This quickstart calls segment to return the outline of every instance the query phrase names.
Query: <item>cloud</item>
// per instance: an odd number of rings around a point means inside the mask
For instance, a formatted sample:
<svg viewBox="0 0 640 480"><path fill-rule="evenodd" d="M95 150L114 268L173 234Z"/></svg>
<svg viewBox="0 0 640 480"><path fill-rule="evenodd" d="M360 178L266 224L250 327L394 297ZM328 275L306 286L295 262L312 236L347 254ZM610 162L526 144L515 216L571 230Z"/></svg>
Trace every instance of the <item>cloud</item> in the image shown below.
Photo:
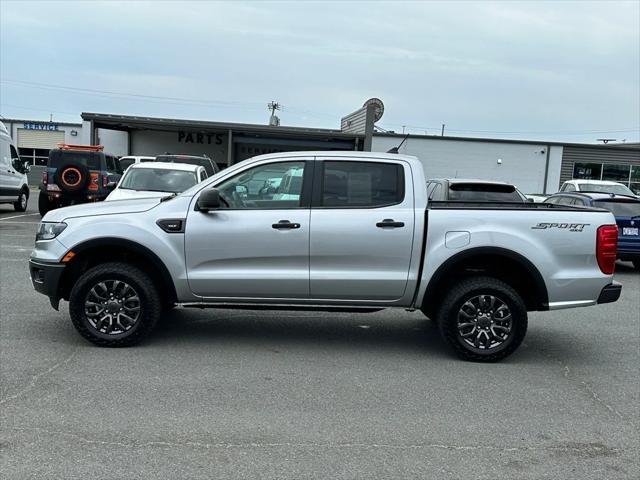
<svg viewBox="0 0 640 480"><path fill-rule="evenodd" d="M218 101L205 105L186 102L156 102L31 89L2 83L0 102L46 111L97 111L264 123L267 119L266 102L276 99L286 106L281 115L284 124L337 128L340 116L359 107L368 96L381 96L387 108L380 125L398 129L403 125L437 126L443 123L463 129L523 132L628 129L640 126L640 4L634 2L108 2L0 2L0 74L6 78L133 93ZM34 112L1 106L4 116L33 116ZM563 137L559 134L547 140L594 141L593 135ZM626 135L638 139L640 132Z"/></svg>

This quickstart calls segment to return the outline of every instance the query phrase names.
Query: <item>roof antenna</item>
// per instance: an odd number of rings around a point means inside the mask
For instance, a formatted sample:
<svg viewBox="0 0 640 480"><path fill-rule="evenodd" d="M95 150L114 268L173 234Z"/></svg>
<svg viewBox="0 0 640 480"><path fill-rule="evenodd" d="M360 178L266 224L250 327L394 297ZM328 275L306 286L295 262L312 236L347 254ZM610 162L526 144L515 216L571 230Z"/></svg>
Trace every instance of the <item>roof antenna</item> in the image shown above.
<svg viewBox="0 0 640 480"><path fill-rule="evenodd" d="M394 147L388 150L386 153L398 154L399 152L399 150L408 138L409 138L410 134L407 134L401 142L397 147Z"/></svg>

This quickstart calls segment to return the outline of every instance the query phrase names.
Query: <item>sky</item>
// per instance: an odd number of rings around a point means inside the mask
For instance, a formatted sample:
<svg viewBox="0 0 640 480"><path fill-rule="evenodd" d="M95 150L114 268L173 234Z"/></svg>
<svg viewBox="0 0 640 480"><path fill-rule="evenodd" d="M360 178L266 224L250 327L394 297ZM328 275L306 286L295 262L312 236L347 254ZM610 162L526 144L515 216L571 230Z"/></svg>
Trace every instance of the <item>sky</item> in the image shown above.
<svg viewBox="0 0 640 480"><path fill-rule="evenodd" d="M88 1L78 2L0 0L0 115L11 118L63 121L80 121L80 111L264 124L268 122L267 102L276 101L283 105L279 115L283 125L339 128L341 117L361 107L366 98L382 98L386 110L377 125L383 129L416 134L439 134L444 123L446 135L594 143L599 137L640 142L640 1L564 2L467 1L377 2L266 2L161 1L147 2Z"/></svg>

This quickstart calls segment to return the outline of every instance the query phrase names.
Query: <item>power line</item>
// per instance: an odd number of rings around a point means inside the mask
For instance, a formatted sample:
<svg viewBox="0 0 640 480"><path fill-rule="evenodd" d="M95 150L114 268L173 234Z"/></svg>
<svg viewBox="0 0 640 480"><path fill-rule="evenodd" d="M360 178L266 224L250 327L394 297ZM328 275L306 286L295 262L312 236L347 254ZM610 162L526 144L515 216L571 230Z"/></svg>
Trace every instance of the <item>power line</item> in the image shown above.
<svg viewBox="0 0 640 480"><path fill-rule="evenodd" d="M263 108L263 102L248 102L205 99L140 94L98 89L92 89L74 86L63 85L34 82L10 79L0 79L0 83L10 85L44 90L63 91L75 94L105 98L120 98L151 103L174 105L225 108L231 108L261 111ZM297 115L306 115L328 117L334 118L337 116L331 114L320 112L314 112L309 110L293 108L286 108L287 111Z"/></svg>

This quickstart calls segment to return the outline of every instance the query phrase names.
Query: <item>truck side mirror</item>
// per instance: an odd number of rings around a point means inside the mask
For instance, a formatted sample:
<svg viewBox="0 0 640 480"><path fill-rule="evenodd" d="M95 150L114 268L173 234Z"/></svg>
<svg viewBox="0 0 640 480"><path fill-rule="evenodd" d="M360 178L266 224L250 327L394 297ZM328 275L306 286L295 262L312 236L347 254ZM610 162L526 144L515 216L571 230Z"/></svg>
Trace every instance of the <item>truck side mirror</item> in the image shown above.
<svg viewBox="0 0 640 480"><path fill-rule="evenodd" d="M207 189L202 192L199 197L196 204L199 211L207 212L211 210L215 210L220 208L221 204L219 191L214 188L210 188L212 189Z"/></svg>

